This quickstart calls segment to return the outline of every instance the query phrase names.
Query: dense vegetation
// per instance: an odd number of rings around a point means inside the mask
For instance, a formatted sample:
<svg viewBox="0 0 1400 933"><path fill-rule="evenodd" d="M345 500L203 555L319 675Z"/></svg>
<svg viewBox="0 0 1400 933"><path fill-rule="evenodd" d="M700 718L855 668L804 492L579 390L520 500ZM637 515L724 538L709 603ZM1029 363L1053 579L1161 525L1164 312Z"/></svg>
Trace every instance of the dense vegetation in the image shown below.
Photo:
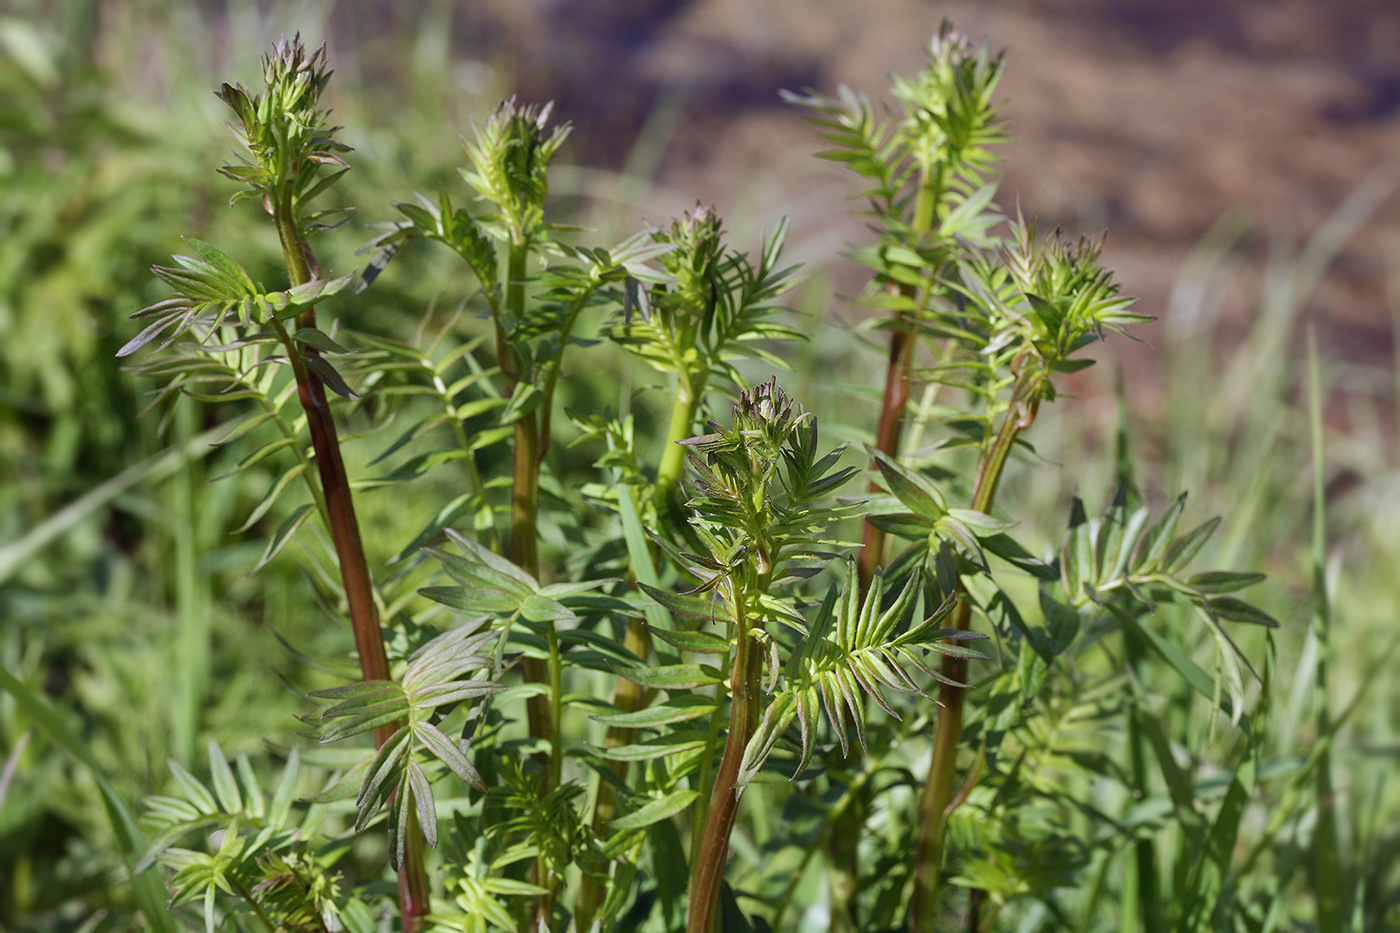
<svg viewBox="0 0 1400 933"><path fill-rule="evenodd" d="M8 929L378 929L388 916L407 929L840 929L1371 930L1397 927L1397 792L1385 784L1394 744L1394 530L1381 504L1393 478L1379 453L1327 434L1328 367L1289 336L1328 254L1372 205L1352 202L1296 260L1274 265L1257 322L1227 367L1193 341L1161 347L1168 415L1160 424L1080 398L1056 398L1109 337L1141 320L1089 242L1067 243L996 207L998 54L943 29L921 74L895 79L889 111L854 93L792 95L861 190L873 232L851 249L872 283L840 325L801 306L832 304L782 258L786 225L737 244L711 208L604 242L605 202L568 217L549 197L549 170L567 156L567 113L477 100L455 128L410 111L382 124L347 94L330 123L321 96L361 68L284 38L245 87L209 76L219 101L170 96L163 114L122 78L122 35L97 37L72 20L4 20L0 306L6 544L1 548L0 919ZM1244 231L1221 228L1185 269L1176 316L1210 328L1211 293ZM451 58L416 62L417 104L437 106ZM234 46L234 72L249 74L260 48ZM1359 488L1329 497L1328 479L1346 473Z"/></svg>

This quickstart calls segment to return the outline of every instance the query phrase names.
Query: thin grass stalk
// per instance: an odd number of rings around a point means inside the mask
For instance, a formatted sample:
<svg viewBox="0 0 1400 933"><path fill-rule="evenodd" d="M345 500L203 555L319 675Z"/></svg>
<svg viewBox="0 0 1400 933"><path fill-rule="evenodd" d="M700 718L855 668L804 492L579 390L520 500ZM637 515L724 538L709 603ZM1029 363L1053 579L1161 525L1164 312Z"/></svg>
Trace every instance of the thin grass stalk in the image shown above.
<svg viewBox="0 0 1400 933"><path fill-rule="evenodd" d="M947 822L952 812L966 797L971 788L967 786L955 796L954 787L957 771L957 751L961 735L966 688L942 682L939 693L939 711L935 721L930 776L924 787L919 809L920 828L913 870L914 889L909 912L910 933L935 933L937 925L937 906ZM1016 437L1033 423L1036 409L1018 404L1005 416L993 443L979 464L971 507L975 511L990 512L999 482ZM967 683L967 659L955 656L944 657L942 672L947 679L959 684ZM950 618L949 627L967 631L971 618L971 603L960 597Z"/></svg>
<svg viewBox="0 0 1400 933"><path fill-rule="evenodd" d="M590 874L585 874L581 882L574 912L578 931L591 930L593 917L604 904L608 892L604 881ZM607 828L617 813L616 789L610 781L600 779L596 786L593 807L593 830L598 839L607 836ZM648 706L654 692L620 677L611 702L623 712L634 712ZM643 660L651 655L652 641L646 626L632 618L627 625L624 644L627 650ZM604 747L610 749L630 744L635 736L635 729L610 725L605 736ZM630 762L616 760L613 764L621 780L626 781L630 770Z"/></svg>
<svg viewBox="0 0 1400 933"><path fill-rule="evenodd" d="M1134 841L1131 858L1133 869L1123 887L1123 909L1119 915L1123 933L1167 929L1167 922L1162 903L1158 861L1154 840L1147 835ZM1144 704L1144 690L1149 656L1147 646L1134 629L1124 625L1122 633L1128 670L1135 684L1126 724L1130 776L1137 801L1147 800L1151 792L1150 745L1144 726L1145 718L1150 715ZM1126 389L1121 366L1115 376L1116 421L1115 430L1115 463L1116 485L1121 489L1135 489L1132 457L1128 436Z"/></svg>
<svg viewBox="0 0 1400 933"><path fill-rule="evenodd" d="M684 367L678 367L676 394L668 425L668 433L652 492L652 500L663 523L674 518L673 496L682 478L687 448L677 442L691 436L699 403L696 383L703 385L703 375L695 377ZM607 895L601 880L587 874L581 884L575 910L578 928L587 931L593 917ZM593 830L600 838L606 834L606 827L616 814L616 791L611 782L599 780L596 786L593 805ZM652 692L620 677L611 702L623 712L634 712L650 702ZM644 661L651 656L652 639L645 623L636 617L627 621L625 647ZM604 744L609 749L632 743L636 729L611 725L607 731ZM615 761L613 766L625 782L629 769L629 761ZM654 566L661 554L653 545L649 554ZM695 812L702 814L706 812L703 806ZM701 786L708 786L702 778Z"/></svg>
<svg viewBox="0 0 1400 933"><path fill-rule="evenodd" d="M1313 593L1313 629L1318 645L1314 687L1316 730L1319 737L1332 736L1335 730L1328 691L1328 666L1332 649L1331 631L1332 621L1326 569L1326 539L1323 432L1320 379L1315 330L1308 328L1309 412L1313 475L1312 567ZM1330 749L1330 745L1323 749L1315 771L1316 817L1313 846L1317 921L1319 929L1340 930L1345 928L1346 898Z"/></svg>
<svg viewBox="0 0 1400 933"><path fill-rule="evenodd" d="M1127 879L1133 883L1125 886L1125 909L1120 919L1124 933L1134 930L1151 931L1166 929L1166 920L1162 907L1158 869L1154 840L1145 835L1134 843L1131 857L1133 868ZM1138 707L1142 697L1137 694L1127 720L1127 733L1129 757L1129 770L1138 800L1146 800L1150 792L1149 749L1142 722L1146 712ZM1141 639L1130 629L1124 628L1123 633L1128 669L1140 678L1147 662L1147 650ZM1130 894L1135 904L1126 904Z"/></svg>
<svg viewBox="0 0 1400 933"><path fill-rule="evenodd" d="M205 688L209 683L211 626L205 591L197 566L197 546L194 537L199 524L196 511L198 471L196 460L189 458L172 480L172 509L174 513L175 584L178 628L176 636L174 681L177 705L172 724L172 757L184 763L193 758ZM187 444L196 427L193 408L187 399L181 399L175 414L176 430L181 445Z"/></svg>

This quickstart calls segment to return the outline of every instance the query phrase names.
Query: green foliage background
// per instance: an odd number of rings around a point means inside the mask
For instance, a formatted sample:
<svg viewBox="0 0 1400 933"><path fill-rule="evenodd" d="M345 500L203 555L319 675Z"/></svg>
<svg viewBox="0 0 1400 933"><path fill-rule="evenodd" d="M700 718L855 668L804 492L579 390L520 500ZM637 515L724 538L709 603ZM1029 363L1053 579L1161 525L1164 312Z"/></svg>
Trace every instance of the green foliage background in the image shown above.
<svg viewBox="0 0 1400 933"><path fill-rule="evenodd" d="M263 20L250 4L216 22L193 4L131 1L122 16L76 0L68 4L15 3L0 15L0 663L8 673L49 698L87 752L92 768L63 751L7 693L0 693L0 923L7 929L81 929L96 909L127 910L95 767L126 802L163 789L169 758L199 772L209 738L231 753L290 745L306 692L336 683L302 660L348 657L349 633L326 624L292 547L251 578L259 549L235 533L277 473L268 465L213 484L248 452L237 443L212 448L234 406L176 406L168 419L138 418L144 387L121 370L115 353L138 329L128 315L163 296L149 268L179 249L177 231L213 242L242 244L274 281L281 257L273 233L252 209L224 209L234 186L210 172L226 144L219 104L208 91L230 76L251 78L256 56L277 33L301 30L315 43L331 7L290 4ZM1294 872L1283 898L1305 902L1316 884L1343 885L1393 928L1400 889L1400 783L1389 781L1400 746L1400 697L1393 676L1369 680L1394 646L1400 609L1400 476L1394 439L1372 444L1398 393L1336 395L1328 390L1344 361L1320 361L1329 425L1319 473L1313 468L1301 319L1322 268L1382 197L1364 186L1313 242L1268 264L1262 304L1239 346L1220 345L1215 292L1231 273L1231 256L1255 234L1239 219L1224 219L1183 268L1160 352L1163 403L1149 416L1126 398L1127 435L1147 469L1143 486L1162 503L1189 489L1188 525L1224 513L1226 533L1211 545L1210 565L1267 570L1272 582L1253 597L1283 623L1267 727L1276 760L1301 762L1314 743L1315 669L1325 659L1334 707L1343 710L1364 682L1370 690L1334 743L1345 874L1328 880ZM338 196L361 211L351 224L392 219L385 195L451 183L462 160L457 136L489 111L509 80L468 92L454 79L463 65L442 40L441 10L425 12L411 33L369 36L333 51L335 118L356 150ZM1072 489L1105 490L1113 484L1111 367L1077 384L1084 403L1047 408L1034 438L1043 469L1027 460L1009 471L1002 499L1032 503L1031 514L1066 516ZM787 391L820 412L826 437L865 442L880 383L874 355L849 328L822 327L816 340L794 350ZM384 335L409 336L423 307L457 290L421 252L406 255L345 324ZM359 501L373 562L387 563L415 524L390 496L364 492ZM618 401L585 372L567 381L568 406L586 412ZM338 275L363 262L349 253L363 237L324 238L322 262ZM438 472L395 494L430 504L452 498L451 480ZM1319 562L1333 634L1331 655L1321 659L1314 636ZM1288 777L1264 774L1245 820L1263 825L1267 795ZM601 228L615 222L605 205L584 205L580 221ZM349 444L352 475L372 475L368 449ZM261 516L253 541L272 533L290 505ZM1262 634L1239 635L1246 656L1263 656ZM1183 645L1204 643L1188 615L1180 617ZM1300 859L1309 842L1305 826L1285 841ZM1326 515L1312 509L1315 482L1328 489ZM812 315L830 315L816 286L809 294ZM1047 544L1057 539L1062 520L1039 531ZM1204 721L1192 743L1215 741Z"/></svg>

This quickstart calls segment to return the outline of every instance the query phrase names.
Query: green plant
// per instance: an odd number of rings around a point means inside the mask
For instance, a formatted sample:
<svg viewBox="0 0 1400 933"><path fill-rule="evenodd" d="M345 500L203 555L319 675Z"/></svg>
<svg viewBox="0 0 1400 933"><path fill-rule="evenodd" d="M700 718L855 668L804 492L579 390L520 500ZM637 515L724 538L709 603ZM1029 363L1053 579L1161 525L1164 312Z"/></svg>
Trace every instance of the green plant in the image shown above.
<svg viewBox="0 0 1400 933"><path fill-rule="evenodd" d="M927 70L894 86L902 112L885 120L859 95L801 97L843 160L867 181L879 242L856 255L875 271L866 299L892 336L869 495L834 496L863 471L821 445L816 419L770 379L750 388L734 359L779 363L768 341L800 337L775 304L791 280L778 230L754 262L729 246L709 209L609 247L588 246L549 213L548 171L567 134L543 108L501 104L466 143L473 208L422 195L372 241L361 292L414 240L445 244L472 273L463 306L489 321L483 334L429 308L413 339L320 324L321 305L341 301L354 276L323 278L308 241L332 216L312 208L349 167L318 100L329 77L324 54L283 40L266 59L261 93L223 85L248 161L223 168L271 217L283 249L288 287L267 289L229 255L202 241L157 273L176 293L140 313L151 322L122 352L160 342L140 369L163 383L158 404L182 394L252 407L239 437L260 439L240 467L285 460L248 524L282 510L258 564L265 567L298 535L324 607L351 620L361 680L317 691L323 743L374 733L369 753L315 755L329 785L307 802L292 803L304 764L292 752L268 804L251 762L210 750L208 786L177 768L178 796L149 801L153 859L174 869L175 906L199 902L206 927L371 930L387 910L410 929L737 930L802 925L790 913L823 902L834 930L978 928L1012 914L1029 930L1064 921L1093 928L1110 864L1131 863L1115 890L1124 916L1146 928L1205 929L1236 921L1234 841L1261 770L1272 655L1253 666L1225 626L1273 619L1232 594L1261 575L1187 569L1217 524L1179 533L1184 497L1154 515L1140 500L1123 431L1115 495L1095 519L1077 497L1060 543L1038 559L996 500L1001 480L1063 374L1089 365L1073 354L1137 320L1089 242L1072 246L996 214L989 147L1001 138L992 101L1001 60L944 28L932 43ZM581 410L589 389L563 365L586 352L615 363L629 353L666 377L673 402L649 445L635 415ZM446 473L461 492L432 506L381 566L370 562L354 499ZM1236 745L1219 806L1171 746L1197 704ZM561 453L553 420L566 391L576 396L570 421L597 459L581 465ZM399 882L396 908L361 831L385 819ZM1180 857L1170 900L1151 835L1172 818L1180 824ZM1191 617L1218 645L1213 675L1181 647ZM345 462L371 444L388 471L353 482ZM340 436L326 388L365 431L353 443ZM280 501L300 482L308 501L289 509ZM887 537L909 542L886 557Z"/></svg>

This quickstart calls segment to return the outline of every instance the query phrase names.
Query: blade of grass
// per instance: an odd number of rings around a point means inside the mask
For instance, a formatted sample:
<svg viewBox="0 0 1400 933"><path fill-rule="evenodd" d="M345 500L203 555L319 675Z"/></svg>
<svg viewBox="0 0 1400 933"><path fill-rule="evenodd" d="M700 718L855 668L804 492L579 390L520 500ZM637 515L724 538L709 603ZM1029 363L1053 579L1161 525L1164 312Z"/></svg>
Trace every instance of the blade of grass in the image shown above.
<svg viewBox="0 0 1400 933"><path fill-rule="evenodd" d="M174 634L176 663L174 671L175 715L171 724L173 756L183 763L189 763L194 755L200 723L200 709L210 677L211 614L207 610L207 590L197 568L196 532L199 527L196 486L200 479L194 458L185 458L171 484L171 521L175 554L174 567L178 628ZM196 422L191 399L180 399L176 414L178 437L188 438Z"/></svg>
<svg viewBox="0 0 1400 933"><path fill-rule="evenodd" d="M1312 566L1313 596L1312 627L1317 639L1318 652L1314 675L1314 694L1317 736L1332 736L1334 732L1328 690L1328 667L1332 649L1331 629L1332 625L1331 604L1327 586L1323 432L1320 376L1315 332L1310 326L1308 333L1309 413L1313 476ZM1323 751L1315 772L1317 817L1313 843L1317 921L1320 929L1343 930L1347 897L1337 818L1330 746Z"/></svg>
<svg viewBox="0 0 1400 933"><path fill-rule="evenodd" d="M144 853L145 840L130 811L103 774L96 762L46 699L18 679L7 669L0 667L0 686L12 695L18 705L53 742L68 753L89 771L101 794L105 810L137 902L151 929L160 933L177 933L179 927L166 908L168 896L158 868L152 867L136 875L131 869Z"/></svg>

